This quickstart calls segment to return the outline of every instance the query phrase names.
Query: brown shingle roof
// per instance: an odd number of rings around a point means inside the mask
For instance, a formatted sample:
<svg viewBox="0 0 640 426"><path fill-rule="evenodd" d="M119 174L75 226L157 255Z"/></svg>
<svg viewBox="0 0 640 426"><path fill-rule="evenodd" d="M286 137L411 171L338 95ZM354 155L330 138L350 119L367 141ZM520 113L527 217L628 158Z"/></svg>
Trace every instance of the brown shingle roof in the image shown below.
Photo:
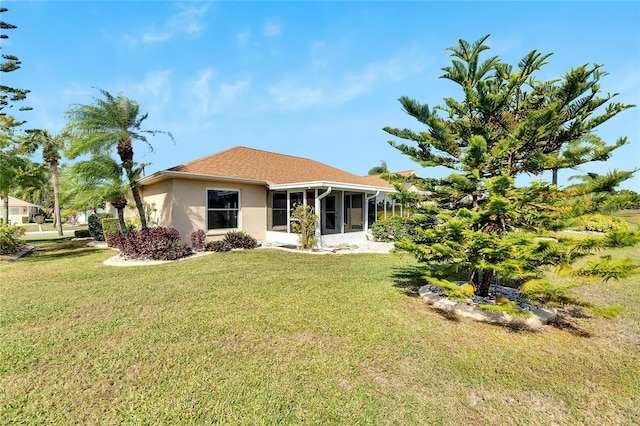
<svg viewBox="0 0 640 426"><path fill-rule="evenodd" d="M320 181L390 188L394 187L378 176L358 176L313 160L238 146L168 169L168 171L189 173L202 175L244 179L262 180L274 184L287 184L303 182L315 182Z"/></svg>

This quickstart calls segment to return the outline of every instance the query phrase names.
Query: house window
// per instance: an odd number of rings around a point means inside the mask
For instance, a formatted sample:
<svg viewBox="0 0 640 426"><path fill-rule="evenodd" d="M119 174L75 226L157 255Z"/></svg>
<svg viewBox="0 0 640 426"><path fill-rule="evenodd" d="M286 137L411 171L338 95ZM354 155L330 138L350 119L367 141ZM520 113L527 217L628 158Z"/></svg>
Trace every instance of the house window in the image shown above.
<svg viewBox="0 0 640 426"><path fill-rule="evenodd" d="M207 191L207 230L228 229L233 229L238 228L238 221L240 194L239 190L219 189L211 189Z"/></svg>

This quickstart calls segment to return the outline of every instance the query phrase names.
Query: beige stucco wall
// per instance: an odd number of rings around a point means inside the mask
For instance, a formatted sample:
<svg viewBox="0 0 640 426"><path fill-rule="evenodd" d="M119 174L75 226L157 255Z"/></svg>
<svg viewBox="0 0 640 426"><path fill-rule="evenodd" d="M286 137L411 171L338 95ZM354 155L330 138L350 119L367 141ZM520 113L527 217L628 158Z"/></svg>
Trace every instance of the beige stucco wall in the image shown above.
<svg viewBox="0 0 640 426"><path fill-rule="evenodd" d="M158 221L159 226L171 226L177 229L185 241L189 240L192 232L199 229L206 230L206 209L207 189L231 189L240 191L239 229L260 240L265 239L267 213L266 212L266 202L267 192L264 186L212 181L202 181L182 179L173 179L144 187L143 197L146 202L156 204ZM227 231L207 231L208 240L221 239Z"/></svg>

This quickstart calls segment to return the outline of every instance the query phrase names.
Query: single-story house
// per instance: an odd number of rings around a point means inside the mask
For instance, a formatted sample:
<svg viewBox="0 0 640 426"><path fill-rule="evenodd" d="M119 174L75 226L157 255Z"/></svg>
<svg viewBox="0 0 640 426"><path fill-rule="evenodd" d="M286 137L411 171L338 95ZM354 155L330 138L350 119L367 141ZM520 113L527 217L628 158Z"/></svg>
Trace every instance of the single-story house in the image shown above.
<svg viewBox="0 0 640 426"><path fill-rule="evenodd" d="M9 217L8 223L15 224L20 224L33 221L34 216L38 214L39 206L36 205L10 196L8 197ZM5 208L4 204L5 202L4 197L0 197L0 218L4 224L6 221L4 220Z"/></svg>
<svg viewBox="0 0 640 426"><path fill-rule="evenodd" d="M209 240L222 238L229 230L242 230L259 240L288 244L297 244L298 235L291 232L291 210L294 205L311 205L319 216L317 235L322 246L366 240L369 226L379 217L380 205L385 215L388 207L390 212L394 207L386 195L395 192L394 186L379 176L359 176L309 159L238 146L233 148L149 175L140 179L143 200L154 208L152 221L161 226L175 227L186 241L192 232L199 229L205 230Z"/></svg>

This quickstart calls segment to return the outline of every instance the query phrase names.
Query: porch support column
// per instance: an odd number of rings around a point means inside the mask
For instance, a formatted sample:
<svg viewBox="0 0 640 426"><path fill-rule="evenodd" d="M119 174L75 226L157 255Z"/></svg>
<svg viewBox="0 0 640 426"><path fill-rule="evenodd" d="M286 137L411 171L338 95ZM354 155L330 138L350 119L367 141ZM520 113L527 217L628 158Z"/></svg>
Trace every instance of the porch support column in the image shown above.
<svg viewBox="0 0 640 426"><path fill-rule="evenodd" d="M370 196L367 197L365 192L365 198L364 205L365 203L364 212L365 212L364 219L364 224L365 224L364 228L365 234L368 232L369 228L369 221L368 223L369 215L369 201L372 199L377 198L381 191L377 191L374 195ZM377 213L377 205L375 206L376 210L376 215Z"/></svg>
<svg viewBox="0 0 640 426"><path fill-rule="evenodd" d="M318 247L322 247L321 234L322 213L321 208L321 200L330 194L332 190L332 187L328 187L327 191L320 195L318 195L318 189L315 189L315 212L318 216L316 230L315 234L317 242Z"/></svg>

